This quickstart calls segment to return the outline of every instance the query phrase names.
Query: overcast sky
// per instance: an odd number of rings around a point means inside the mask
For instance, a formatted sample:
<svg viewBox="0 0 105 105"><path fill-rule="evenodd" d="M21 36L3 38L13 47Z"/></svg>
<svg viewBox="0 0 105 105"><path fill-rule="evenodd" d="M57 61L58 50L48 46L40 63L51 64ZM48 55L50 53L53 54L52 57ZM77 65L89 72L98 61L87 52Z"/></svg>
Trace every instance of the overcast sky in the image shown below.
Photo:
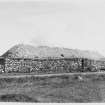
<svg viewBox="0 0 105 105"><path fill-rule="evenodd" d="M53 0L42 0L36 1L38 0L33 0L29 2L25 2L26 1L24 0L20 0L24 2L11 2L8 0L9 2L6 2L7 0L4 0L5 2L1 2L4 1L2 0L0 2L0 54L4 54L3 53L14 45L19 43L23 43L37 45L42 45L55 46L71 48L75 49L90 50L97 51L104 55L105 57L105 0Z"/></svg>

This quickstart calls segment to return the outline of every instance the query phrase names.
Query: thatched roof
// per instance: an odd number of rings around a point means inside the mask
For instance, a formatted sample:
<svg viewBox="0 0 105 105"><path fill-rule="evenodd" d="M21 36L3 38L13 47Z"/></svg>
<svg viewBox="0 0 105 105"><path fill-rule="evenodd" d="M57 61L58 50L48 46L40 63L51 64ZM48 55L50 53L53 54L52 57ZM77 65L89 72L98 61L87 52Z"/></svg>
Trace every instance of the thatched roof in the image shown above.
<svg viewBox="0 0 105 105"><path fill-rule="evenodd" d="M79 50L75 49L61 48L57 47L53 47L43 46L35 47L31 45L18 44L20 45L16 45L14 46L1 56L3 57L7 57L18 58L82 58L95 59L100 60L98 59L104 58L102 55L96 52L86 51Z"/></svg>

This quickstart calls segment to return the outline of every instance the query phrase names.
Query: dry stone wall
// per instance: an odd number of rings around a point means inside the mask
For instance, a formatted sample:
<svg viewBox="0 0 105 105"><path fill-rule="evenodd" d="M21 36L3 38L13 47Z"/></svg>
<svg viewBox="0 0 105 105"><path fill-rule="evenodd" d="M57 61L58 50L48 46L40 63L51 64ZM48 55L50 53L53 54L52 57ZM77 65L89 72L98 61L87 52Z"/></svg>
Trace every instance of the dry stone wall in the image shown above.
<svg viewBox="0 0 105 105"><path fill-rule="evenodd" d="M100 71L105 71L105 61L97 61L86 59L79 58L75 58L67 59L69 58L55 59L30 59L14 58L0 58L0 73L7 72L18 72L22 73L31 72L35 72L36 74L41 73L55 73L72 72L84 72L91 71L89 72Z"/></svg>
<svg viewBox="0 0 105 105"><path fill-rule="evenodd" d="M66 59L68 58L60 59L29 59L13 58L6 58L5 61L5 67L4 72L24 72L22 73L26 72L24 73L28 72L43 73L57 73L61 72L59 73L64 72L79 72L94 71L99 71L102 66L103 66L104 69L105 67L105 62L102 63L99 61L90 60L86 59L78 58Z"/></svg>
<svg viewBox="0 0 105 105"><path fill-rule="evenodd" d="M35 60L29 59L20 59L6 58L5 63L5 72L65 72L63 71L68 72L72 72L72 70L75 71L78 69L81 69L81 63L82 65L81 60L82 59L33 59Z"/></svg>

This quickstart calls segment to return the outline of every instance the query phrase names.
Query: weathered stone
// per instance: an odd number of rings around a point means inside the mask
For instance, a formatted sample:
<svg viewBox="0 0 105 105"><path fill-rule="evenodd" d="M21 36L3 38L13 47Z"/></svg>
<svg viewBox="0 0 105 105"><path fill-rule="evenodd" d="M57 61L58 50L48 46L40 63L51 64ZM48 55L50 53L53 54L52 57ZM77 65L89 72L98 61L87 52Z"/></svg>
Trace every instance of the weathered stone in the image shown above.
<svg viewBox="0 0 105 105"><path fill-rule="evenodd" d="M58 59L23 59L19 58L21 59L13 58L5 58L4 63L0 64L0 72L4 72L2 71L9 72L36 72L34 73L41 71L39 72L48 73L52 73L56 72L54 73L61 72L81 72L94 71L98 71L102 68L105 68L105 62L100 61L96 61L87 59L78 58L66 59L68 58Z"/></svg>

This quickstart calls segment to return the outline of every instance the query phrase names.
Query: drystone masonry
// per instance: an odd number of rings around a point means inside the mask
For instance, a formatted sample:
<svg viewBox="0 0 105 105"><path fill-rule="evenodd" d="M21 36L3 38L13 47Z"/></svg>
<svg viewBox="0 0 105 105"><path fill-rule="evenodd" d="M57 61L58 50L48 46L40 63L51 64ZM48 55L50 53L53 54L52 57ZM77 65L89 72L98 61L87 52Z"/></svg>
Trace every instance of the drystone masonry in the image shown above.
<svg viewBox="0 0 105 105"><path fill-rule="evenodd" d="M80 69L81 69L82 62L80 61L83 59L74 58L76 59L24 59L14 58L16 59L12 58L6 58L5 61L5 72L73 72L71 71L75 72Z"/></svg>
<svg viewBox="0 0 105 105"><path fill-rule="evenodd" d="M7 73L9 72L13 72L26 73L33 72L37 74L40 73L58 73L75 72L88 72L88 71L92 72L96 71L105 70L105 62L103 61L98 61L92 60L81 58L70 58L54 59L32 59L24 58L26 59L20 58L0 58L0 73L7 72Z"/></svg>
<svg viewBox="0 0 105 105"><path fill-rule="evenodd" d="M90 60L86 59L79 58L75 58L67 59L69 58L59 59L30 59L14 58L6 58L5 61L5 68L4 72L28 72L43 73L56 73L61 72L59 73L64 72L82 72L91 71L95 71L99 70L103 65L103 68L105 68L105 61L103 64L99 61Z"/></svg>

